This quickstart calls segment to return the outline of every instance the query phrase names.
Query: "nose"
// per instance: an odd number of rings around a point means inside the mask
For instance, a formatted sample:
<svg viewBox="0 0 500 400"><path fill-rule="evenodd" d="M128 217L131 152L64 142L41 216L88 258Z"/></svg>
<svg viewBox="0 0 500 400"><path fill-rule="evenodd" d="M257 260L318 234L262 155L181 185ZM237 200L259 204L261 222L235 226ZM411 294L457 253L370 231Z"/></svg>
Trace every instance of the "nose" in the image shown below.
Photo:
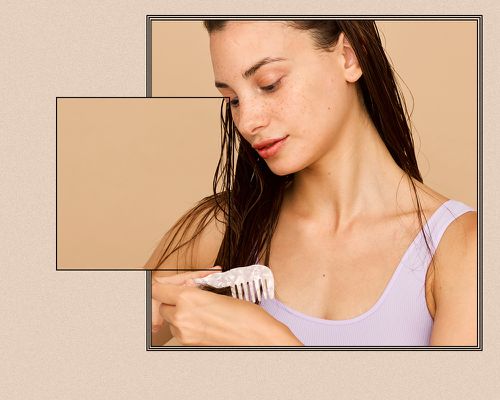
<svg viewBox="0 0 500 400"><path fill-rule="evenodd" d="M236 124L240 133L246 137L252 136L259 132L263 128L267 126L269 122L268 115L264 102L254 98L243 101L240 99L237 115L235 117Z"/></svg>

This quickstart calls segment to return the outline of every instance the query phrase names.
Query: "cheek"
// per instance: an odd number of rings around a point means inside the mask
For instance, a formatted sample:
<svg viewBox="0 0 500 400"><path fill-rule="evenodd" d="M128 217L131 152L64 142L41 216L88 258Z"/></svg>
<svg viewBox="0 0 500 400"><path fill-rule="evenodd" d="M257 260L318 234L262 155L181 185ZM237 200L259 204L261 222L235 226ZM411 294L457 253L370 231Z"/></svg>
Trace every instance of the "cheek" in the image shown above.
<svg viewBox="0 0 500 400"><path fill-rule="evenodd" d="M322 82L321 89L317 90L318 95L313 99L314 103L315 125L319 132L319 134L333 134L341 123L346 113L346 106L347 104L345 96L346 86L332 78Z"/></svg>
<svg viewBox="0 0 500 400"><path fill-rule="evenodd" d="M333 146L337 137L336 132L338 132L342 123L343 116L345 112L342 100L342 89L334 80L327 81L323 80L320 82L316 82L296 95L295 99L289 101L290 107L294 112L290 115L296 137L295 144L296 157L305 158L311 162L319 155ZM312 96L313 92L317 94Z"/></svg>
<svg viewBox="0 0 500 400"><path fill-rule="evenodd" d="M294 90L293 95L284 100L282 104L286 105L288 110L286 111L287 122L292 122L297 130L295 133L301 138L305 138L309 142L314 142L321 140L336 114L337 104L337 100L331 84L327 84L323 81L319 82L315 81Z"/></svg>
<svg viewBox="0 0 500 400"><path fill-rule="evenodd" d="M281 92L276 104L276 108L277 113L280 117L281 122L284 122L287 127L292 128L289 124L297 125L301 125L305 123L308 115L314 110L314 98L310 97L311 90L307 85L301 84L291 83Z"/></svg>

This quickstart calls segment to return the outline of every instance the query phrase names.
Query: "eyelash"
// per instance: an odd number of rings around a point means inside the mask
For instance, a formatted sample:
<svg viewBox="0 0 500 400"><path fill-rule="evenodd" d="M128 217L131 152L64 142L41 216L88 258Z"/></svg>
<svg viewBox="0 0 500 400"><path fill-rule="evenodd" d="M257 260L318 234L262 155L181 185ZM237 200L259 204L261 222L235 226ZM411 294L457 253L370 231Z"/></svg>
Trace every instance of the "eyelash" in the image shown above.
<svg viewBox="0 0 500 400"><path fill-rule="evenodd" d="M267 93L271 93L277 90L277 88L278 88L282 78L280 78L280 79L273 83L273 84L259 88ZM239 99L235 98L230 101L230 105L233 107L238 107L239 103Z"/></svg>

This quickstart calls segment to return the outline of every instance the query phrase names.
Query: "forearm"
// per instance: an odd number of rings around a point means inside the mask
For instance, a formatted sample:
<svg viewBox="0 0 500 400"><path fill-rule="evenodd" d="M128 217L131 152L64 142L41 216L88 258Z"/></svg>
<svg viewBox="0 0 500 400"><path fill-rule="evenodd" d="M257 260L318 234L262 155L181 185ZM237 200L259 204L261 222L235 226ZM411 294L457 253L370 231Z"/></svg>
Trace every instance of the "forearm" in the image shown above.
<svg viewBox="0 0 500 400"><path fill-rule="evenodd" d="M176 339L178 338L172 337L171 339L164 344L164 346L184 346Z"/></svg>
<svg viewBox="0 0 500 400"><path fill-rule="evenodd" d="M254 320L252 324L228 326L224 330L220 330L214 327L214 330L210 329L209 335L216 341L210 345L229 346L303 346L299 339L295 336L287 326L272 317L266 313L264 320Z"/></svg>
<svg viewBox="0 0 500 400"><path fill-rule="evenodd" d="M280 323L273 332L269 331L267 335L258 335L259 337L254 341L238 344L242 346L246 345L263 346L303 346L303 345L286 326ZM156 345L171 346L183 346L183 344L179 342L179 340L171 335L168 325L165 324L170 335L166 340L164 336L152 342ZM228 344L220 343L221 347Z"/></svg>
<svg viewBox="0 0 500 400"><path fill-rule="evenodd" d="M275 333L274 337L270 338L269 339L271 343L270 345L281 346L305 346L290 330L285 324L281 324Z"/></svg>
<svg viewBox="0 0 500 400"><path fill-rule="evenodd" d="M275 346L304 346L292 333L291 335L275 336L270 340L266 341L266 345ZM184 346L174 337L173 337L162 346Z"/></svg>

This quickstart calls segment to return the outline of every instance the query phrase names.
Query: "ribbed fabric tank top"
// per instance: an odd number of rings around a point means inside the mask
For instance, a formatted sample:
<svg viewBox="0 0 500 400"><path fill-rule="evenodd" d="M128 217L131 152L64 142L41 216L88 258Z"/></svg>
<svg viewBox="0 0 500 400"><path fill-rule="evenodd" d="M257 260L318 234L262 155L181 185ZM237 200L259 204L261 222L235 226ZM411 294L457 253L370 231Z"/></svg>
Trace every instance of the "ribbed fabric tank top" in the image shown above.
<svg viewBox="0 0 500 400"><path fill-rule="evenodd" d="M431 258L427 248L422 231L420 231L405 253L378 301L366 312L354 318L346 320L327 320L309 316L292 309L276 299L262 301L260 305L272 316L286 325L303 344L309 346L428 346L433 322L428 310L425 297L425 277ZM455 200L448 200L440 206L428 220L424 228L431 240L429 244L432 250L436 249L443 234L452 221L473 208Z"/></svg>

